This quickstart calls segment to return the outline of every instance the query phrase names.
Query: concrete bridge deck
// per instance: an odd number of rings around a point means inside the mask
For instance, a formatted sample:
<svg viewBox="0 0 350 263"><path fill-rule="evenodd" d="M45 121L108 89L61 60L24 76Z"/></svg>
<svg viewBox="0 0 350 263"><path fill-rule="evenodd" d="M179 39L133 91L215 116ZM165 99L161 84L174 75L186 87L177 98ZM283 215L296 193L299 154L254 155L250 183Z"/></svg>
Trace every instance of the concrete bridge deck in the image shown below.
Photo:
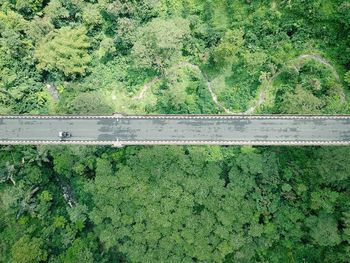
<svg viewBox="0 0 350 263"><path fill-rule="evenodd" d="M111 116L0 116L0 144L72 144L113 145L117 146L130 145L145 145L170 144L181 145L202 144L231 145L350 145L350 115L126 115L116 114ZM72 137L61 142L58 135L60 131L71 131Z"/></svg>

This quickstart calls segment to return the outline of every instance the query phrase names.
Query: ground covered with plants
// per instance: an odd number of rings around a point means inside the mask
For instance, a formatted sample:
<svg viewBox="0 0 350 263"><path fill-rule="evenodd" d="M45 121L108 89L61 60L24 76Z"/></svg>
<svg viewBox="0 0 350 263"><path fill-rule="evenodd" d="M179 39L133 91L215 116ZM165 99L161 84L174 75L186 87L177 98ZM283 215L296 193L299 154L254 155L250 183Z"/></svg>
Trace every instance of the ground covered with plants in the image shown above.
<svg viewBox="0 0 350 263"><path fill-rule="evenodd" d="M255 262L348 262L350 255L350 149L346 147L248 147L186 146L128 147L124 148L72 146L0 146L0 262ZM0 114L111 114L115 112L151 114L281 113L303 114L349 114L350 54L350 2L346 0L286 0L282 1L266 0L209 1L195 0L116 0L0 0Z"/></svg>

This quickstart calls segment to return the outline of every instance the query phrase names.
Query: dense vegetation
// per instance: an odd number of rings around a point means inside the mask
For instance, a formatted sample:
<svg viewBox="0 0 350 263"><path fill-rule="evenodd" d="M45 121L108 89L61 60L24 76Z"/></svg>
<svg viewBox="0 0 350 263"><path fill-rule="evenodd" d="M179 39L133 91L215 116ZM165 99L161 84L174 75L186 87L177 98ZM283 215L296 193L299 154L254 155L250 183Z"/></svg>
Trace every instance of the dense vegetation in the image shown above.
<svg viewBox="0 0 350 263"><path fill-rule="evenodd" d="M348 262L350 257L350 149L345 147L128 147L121 149L106 147L60 147L0 146L0 262L294 262ZM262 113L349 113L350 55L350 2L345 0L226 1L180 0L173 1L161 0L0 0L0 114L111 113L116 111L130 113L215 113L248 111Z"/></svg>
<svg viewBox="0 0 350 263"><path fill-rule="evenodd" d="M122 149L82 147L54 148L4 147L1 152L1 177L3 184L1 188L1 236L0 245L2 262L39 262L47 260L52 262L266 262L347 262L350 255L350 201L349 197L350 177L350 151L346 148L299 148L277 147L272 148L222 147L129 147Z"/></svg>

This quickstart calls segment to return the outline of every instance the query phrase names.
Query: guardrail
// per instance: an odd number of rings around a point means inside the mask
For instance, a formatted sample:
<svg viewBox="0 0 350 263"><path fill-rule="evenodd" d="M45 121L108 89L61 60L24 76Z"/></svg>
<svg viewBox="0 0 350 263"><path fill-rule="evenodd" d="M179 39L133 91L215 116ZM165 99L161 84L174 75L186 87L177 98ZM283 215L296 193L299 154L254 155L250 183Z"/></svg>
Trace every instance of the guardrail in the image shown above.
<svg viewBox="0 0 350 263"><path fill-rule="evenodd" d="M175 114L135 115L131 115L120 113L116 113L112 115L0 115L0 119L111 119L126 118L149 119L173 119L171 118L182 119L233 119L231 118L238 119L350 119L350 114L336 115L318 115L306 114L302 115L284 114L264 114L260 115L230 114L231 115L225 114L208 115L204 114Z"/></svg>
<svg viewBox="0 0 350 263"><path fill-rule="evenodd" d="M350 145L350 141L310 141L312 140L304 141L293 141L265 140L247 141L243 140L237 141L185 141L187 140L179 141L113 141L83 141L71 140L67 141L51 140L25 140L21 141L9 140L0 140L0 145L88 145L103 146L110 145L114 147L120 148L125 146L138 145L145 145L143 146L152 145L211 145L234 146L244 145L265 146L330 146L345 146Z"/></svg>

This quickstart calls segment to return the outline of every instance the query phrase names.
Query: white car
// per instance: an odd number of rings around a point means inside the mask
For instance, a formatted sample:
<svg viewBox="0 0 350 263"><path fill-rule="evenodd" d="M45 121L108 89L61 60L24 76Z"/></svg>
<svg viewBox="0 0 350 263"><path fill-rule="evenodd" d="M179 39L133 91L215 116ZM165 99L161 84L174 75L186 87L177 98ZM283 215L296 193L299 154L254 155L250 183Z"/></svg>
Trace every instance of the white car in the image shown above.
<svg viewBox="0 0 350 263"><path fill-rule="evenodd" d="M66 139L71 137L71 133L66 131L60 131L59 134L59 138L62 140Z"/></svg>

